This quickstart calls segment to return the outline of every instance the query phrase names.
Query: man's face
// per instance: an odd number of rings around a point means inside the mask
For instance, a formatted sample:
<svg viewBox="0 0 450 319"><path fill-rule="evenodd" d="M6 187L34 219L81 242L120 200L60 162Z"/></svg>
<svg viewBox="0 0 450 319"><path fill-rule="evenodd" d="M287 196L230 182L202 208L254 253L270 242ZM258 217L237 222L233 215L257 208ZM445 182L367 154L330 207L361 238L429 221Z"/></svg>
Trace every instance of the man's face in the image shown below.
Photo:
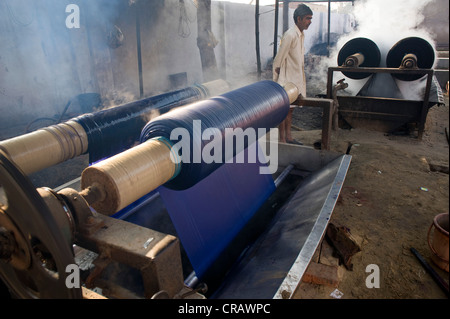
<svg viewBox="0 0 450 319"><path fill-rule="evenodd" d="M307 30L309 26L312 22L312 15L305 15L307 16L299 17L297 19L297 26L301 31L306 30Z"/></svg>

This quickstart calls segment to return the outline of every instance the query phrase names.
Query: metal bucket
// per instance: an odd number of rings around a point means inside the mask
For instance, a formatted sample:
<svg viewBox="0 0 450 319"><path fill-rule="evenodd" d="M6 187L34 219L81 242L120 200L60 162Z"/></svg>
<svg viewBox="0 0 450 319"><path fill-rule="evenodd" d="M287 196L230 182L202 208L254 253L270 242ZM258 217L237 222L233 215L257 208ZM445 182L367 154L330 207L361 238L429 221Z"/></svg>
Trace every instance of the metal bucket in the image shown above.
<svg viewBox="0 0 450 319"><path fill-rule="evenodd" d="M432 258L433 262L440 268L448 272L449 272L449 213L444 213L435 216L433 222L429 227L427 239L428 239L428 244L430 248L433 253ZM432 242L430 236L433 225L436 228L434 229Z"/></svg>

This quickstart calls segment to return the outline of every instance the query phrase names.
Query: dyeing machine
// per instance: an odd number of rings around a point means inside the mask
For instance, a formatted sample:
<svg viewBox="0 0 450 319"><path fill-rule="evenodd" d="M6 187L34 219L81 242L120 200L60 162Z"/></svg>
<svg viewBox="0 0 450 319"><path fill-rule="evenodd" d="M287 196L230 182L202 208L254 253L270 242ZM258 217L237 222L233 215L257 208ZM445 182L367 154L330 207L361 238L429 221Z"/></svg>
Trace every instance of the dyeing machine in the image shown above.
<svg viewBox="0 0 450 319"><path fill-rule="evenodd" d="M418 129L418 138L421 139L423 134L428 111L435 104L443 104L443 97L441 89L433 75L433 67L435 59L435 54L433 46L422 38L414 37L408 37L397 42L389 51L386 56L385 67L380 67L381 61L381 53L377 45L368 38L355 38L347 42L340 50L338 56L338 66L328 68L327 98L335 100L340 118L354 128L361 128L390 133L406 127L410 130ZM349 78L358 81L366 81L357 94L353 96L337 92L349 86L339 88L339 83L333 87L333 76L337 70Z"/></svg>
<svg viewBox="0 0 450 319"><path fill-rule="evenodd" d="M273 139L270 129L276 127L286 116L290 106L299 97L296 87L288 83L284 88L272 81L261 81L254 84L182 106L156 117L140 128L139 144L94 163L84 170L80 179L56 189L34 187L26 175L54 163L49 160L49 147L33 134L31 142L24 136L0 144L0 276L13 295L22 298L206 298L291 298L325 232L350 164L351 156L308 147L278 143L278 138ZM77 134L64 133L54 144L53 152L58 154L70 152L72 157L103 146L88 138L102 129L83 131L81 122L72 121L70 127L78 127ZM256 130L264 132L264 137L254 142L248 135L241 145L233 144L230 154L222 150L229 150L228 138L236 128L248 133ZM179 148L172 135L177 129L188 142ZM197 143L196 123L200 123L202 138L207 130L211 135ZM122 120L118 118L105 126L104 131L111 130ZM43 131L60 137L58 128L52 127ZM15 151L29 144L31 149L23 149L25 160L19 161L21 153ZM204 157L196 161L198 153L215 156L212 162ZM276 165L275 170L269 170L267 157ZM43 158L37 169L32 160ZM68 156L60 156L58 161L64 161Z"/></svg>

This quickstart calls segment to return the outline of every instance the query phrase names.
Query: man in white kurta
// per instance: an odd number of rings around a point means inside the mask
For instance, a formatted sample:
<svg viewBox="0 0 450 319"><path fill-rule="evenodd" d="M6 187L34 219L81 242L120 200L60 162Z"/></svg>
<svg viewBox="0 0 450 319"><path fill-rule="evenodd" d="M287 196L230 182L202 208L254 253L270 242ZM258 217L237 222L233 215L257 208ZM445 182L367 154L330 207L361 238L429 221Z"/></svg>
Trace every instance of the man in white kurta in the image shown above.
<svg viewBox="0 0 450 319"><path fill-rule="evenodd" d="M278 52L273 63L273 80L283 86L287 83L290 82L296 85L301 96L306 97L306 80L304 68L304 35L303 31L307 29L311 23L313 12L307 5L300 4L294 13L294 17L295 25L285 32L282 38ZM280 142L298 144L300 143L292 139L291 132L292 115L293 109L291 108L285 120L279 125Z"/></svg>

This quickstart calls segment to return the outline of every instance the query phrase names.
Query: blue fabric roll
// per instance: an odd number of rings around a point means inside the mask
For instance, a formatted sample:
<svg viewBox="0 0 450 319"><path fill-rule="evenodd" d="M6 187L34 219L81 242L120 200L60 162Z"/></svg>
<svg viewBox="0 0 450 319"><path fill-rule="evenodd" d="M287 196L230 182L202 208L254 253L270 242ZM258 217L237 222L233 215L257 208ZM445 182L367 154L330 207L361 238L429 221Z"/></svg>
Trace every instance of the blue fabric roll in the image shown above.
<svg viewBox="0 0 450 319"><path fill-rule="evenodd" d="M88 148L89 158L89 162L93 163L105 158L115 155L131 147L139 141L142 128L146 125L153 110L157 110L160 114L166 113L173 108L194 102L203 98L200 88L194 87L189 87L183 89L147 98L97 112L79 116L75 120L83 127L87 134L89 146Z"/></svg>
<svg viewBox="0 0 450 319"><path fill-rule="evenodd" d="M176 144L179 140L171 140L171 132L181 128L190 133L190 157L188 162L183 161L180 174L163 186L168 188L179 190L190 188L209 175L231 158L226 158L225 144L227 133L226 129L233 129L240 128L244 131L249 128L256 130L263 129L267 132L271 128L277 127L287 116L289 109L289 98L283 87L272 81L260 81L213 98L193 103L164 114L149 122L142 131L140 140L143 142L149 139L160 136L167 138ZM198 154L202 154L205 147L211 141L201 139L195 131L194 121L201 124L200 128L200 134L210 127L220 130L222 156L221 160L211 163L205 163L204 158ZM231 151L233 157L242 150L237 148ZM248 145L248 141L244 140L244 150Z"/></svg>
<svg viewBox="0 0 450 319"><path fill-rule="evenodd" d="M225 94L178 108L162 115L149 122L142 131L140 141L144 142L150 139L160 137L175 145L179 140L171 140L171 133L178 128L185 129L190 137L191 150L189 160L181 163L181 169L179 175L157 189L161 196L185 251L197 275L202 280L211 276L211 269L225 274L227 265L217 265L218 258L227 250L227 259L234 260L239 256L227 249L237 235L254 215L276 188L271 174L261 174L261 167L268 166L257 141L252 144L246 139L242 151L234 143L230 159L223 150L220 162L206 163L202 155L198 163L194 163L195 157L204 150L211 141L199 139L199 145L195 145L195 135L202 134L206 129L215 128L220 132L219 146L224 147L226 139L226 129L261 129L265 132L279 125L285 118L289 110L289 97L280 85L271 81L261 81ZM200 121L199 127L200 133L195 131L194 121ZM249 161L251 153L256 153L255 161Z"/></svg>

